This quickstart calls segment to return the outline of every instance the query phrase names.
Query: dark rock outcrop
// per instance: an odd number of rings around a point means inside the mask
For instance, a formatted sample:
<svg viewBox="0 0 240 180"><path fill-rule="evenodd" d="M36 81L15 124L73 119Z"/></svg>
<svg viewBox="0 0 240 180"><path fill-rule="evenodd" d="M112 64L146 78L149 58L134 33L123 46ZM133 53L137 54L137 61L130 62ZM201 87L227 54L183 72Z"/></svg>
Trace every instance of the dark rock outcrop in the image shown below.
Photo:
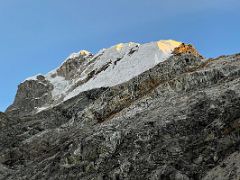
<svg viewBox="0 0 240 180"><path fill-rule="evenodd" d="M44 75L38 75L34 78L30 79L32 78L26 80L19 85L15 99L12 105L8 107L6 111L9 115L14 116L20 116L18 117L34 114L37 112L37 108L42 107L46 105L50 105L54 104L54 96L53 98L52 93L54 86ZM77 56L70 57L54 72L49 74L50 78L54 78L58 76L66 80L72 79L82 73L85 69L91 62L87 61L92 58L92 54L81 53Z"/></svg>
<svg viewBox="0 0 240 180"><path fill-rule="evenodd" d="M53 87L50 82L46 80L43 76L37 76L37 80L28 80L22 83L18 86L18 90L15 99L14 103L7 110L7 112L12 112L10 113L14 116L22 116L29 113L35 109L35 107L38 107L43 105L48 102L52 98L51 91Z"/></svg>

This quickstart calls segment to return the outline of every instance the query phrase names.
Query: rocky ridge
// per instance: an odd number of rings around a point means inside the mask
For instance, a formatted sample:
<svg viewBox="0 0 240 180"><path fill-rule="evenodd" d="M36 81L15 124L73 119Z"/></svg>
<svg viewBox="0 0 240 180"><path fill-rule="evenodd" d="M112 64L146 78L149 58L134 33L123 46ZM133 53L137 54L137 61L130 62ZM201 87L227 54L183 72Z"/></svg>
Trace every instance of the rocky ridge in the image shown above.
<svg viewBox="0 0 240 180"><path fill-rule="evenodd" d="M106 58L100 67L101 71L90 71L87 75L87 79L79 81L79 76L93 64L103 62L99 59L100 53L96 56L84 51L67 59L57 70L50 73L46 76L39 76L27 80L20 85L14 102L5 113L0 113L0 179L139 179L185 179L240 179L239 157L240 99L240 55L238 54L211 59L204 59L193 46L179 43L175 48L171 49L171 55L156 62L155 53L159 43L149 46L154 51L142 51L150 58L145 60L152 61L151 67L128 80L112 86L95 87L78 93L69 99L60 94L57 99L53 99L55 84L50 80L58 76L64 81L75 79L73 87L71 83L66 85L67 89L67 95L84 84L103 72L107 71L110 66L105 66L107 62L112 62L111 66L122 61L112 54L112 48L116 49L117 56L120 49L127 48L121 52L125 55L138 52L139 44L131 43L127 44L121 44L110 48L112 58ZM54 105L37 112L33 107L43 108L46 103ZM165 44L160 44L160 49L164 50ZM140 53L137 57L146 57Z"/></svg>

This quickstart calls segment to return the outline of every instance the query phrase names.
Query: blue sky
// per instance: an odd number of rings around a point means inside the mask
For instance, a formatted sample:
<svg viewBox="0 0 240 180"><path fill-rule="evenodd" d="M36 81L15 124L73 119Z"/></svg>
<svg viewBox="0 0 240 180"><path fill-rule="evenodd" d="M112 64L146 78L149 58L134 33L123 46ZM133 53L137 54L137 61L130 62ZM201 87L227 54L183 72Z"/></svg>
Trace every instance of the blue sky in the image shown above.
<svg viewBox="0 0 240 180"><path fill-rule="evenodd" d="M4 111L6 107L12 103L17 89L18 84L28 77L40 73L46 73L60 64L70 53L85 49L94 53L103 48L108 47L121 42L127 42L132 41L141 43L163 39L173 39L194 44L200 52L206 57L213 57L225 54L231 54L240 52L240 25L239 21L240 17L240 0L201 0L197 1L191 0L104 0L15 0L0 0L0 107L0 111Z"/></svg>

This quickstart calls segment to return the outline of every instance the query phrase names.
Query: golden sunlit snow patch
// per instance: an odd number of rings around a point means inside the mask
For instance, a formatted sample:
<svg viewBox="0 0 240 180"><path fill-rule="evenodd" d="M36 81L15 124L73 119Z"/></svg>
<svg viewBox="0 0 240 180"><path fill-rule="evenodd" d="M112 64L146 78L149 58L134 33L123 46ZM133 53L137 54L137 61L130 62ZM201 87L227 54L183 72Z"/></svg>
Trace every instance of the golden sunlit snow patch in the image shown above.
<svg viewBox="0 0 240 180"><path fill-rule="evenodd" d="M115 47L117 51L120 51L123 47L123 43L119 43L121 44L117 44Z"/></svg>
<svg viewBox="0 0 240 180"><path fill-rule="evenodd" d="M162 52L167 53L174 50L175 48L181 45L181 42L176 41L172 40L161 40L163 41L158 41L157 43L158 47Z"/></svg>
<svg viewBox="0 0 240 180"><path fill-rule="evenodd" d="M79 55L85 56L90 54L91 53L85 50L81 50L79 53L81 54Z"/></svg>
<svg viewBox="0 0 240 180"><path fill-rule="evenodd" d="M139 44L133 42L129 42L131 43L128 43L129 48L130 47L137 44L138 46Z"/></svg>

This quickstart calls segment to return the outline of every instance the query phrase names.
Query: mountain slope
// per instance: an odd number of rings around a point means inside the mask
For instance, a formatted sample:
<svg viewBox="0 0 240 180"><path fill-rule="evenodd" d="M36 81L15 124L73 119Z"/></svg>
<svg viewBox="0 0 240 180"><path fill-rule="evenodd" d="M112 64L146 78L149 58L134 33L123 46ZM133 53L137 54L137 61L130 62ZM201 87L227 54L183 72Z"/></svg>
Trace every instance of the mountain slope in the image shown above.
<svg viewBox="0 0 240 180"><path fill-rule="evenodd" d="M157 64L165 60L170 57L173 50L181 45L181 43L173 40L167 40L165 41L161 41L149 43L141 45L136 43L131 43L119 44L109 48L101 50L100 52L94 55L84 50L69 56L60 67L50 72L44 76L40 75L26 79L20 86L16 96L15 101L8 111L15 111L24 115L32 112L34 113L54 106L75 96L81 92L100 87L109 87L123 83L133 78L155 66Z"/></svg>
<svg viewBox="0 0 240 180"><path fill-rule="evenodd" d="M108 49L111 53L103 59L85 51L73 55L75 58L68 58L61 67L44 76L29 79L20 85L15 101L5 114L0 114L0 178L7 179L162 179L240 179L238 159L239 155L240 81L240 55L223 56L215 59L205 59L190 45L180 43L169 51L156 62L154 58L156 52L160 53L158 43L152 43L141 46L151 47L145 51L139 51L128 56L129 50L123 50L133 46L140 48L138 44L131 43L118 45ZM141 63L127 69L121 69L127 73L133 67L133 73L117 84L111 79L120 77L114 62L120 63L125 60L117 59L120 53L112 54L112 49L121 50L128 61L135 61L145 63L144 69ZM52 78L59 76L65 78L57 81L60 88L67 81L72 82L62 88L67 89L61 98L53 98L56 84L49 80L49 74L56 74ZM88 69L98 69L93 67L100 67L104 69L99 73L86 73L95 74L86 81L78 83L79 77L84 77L82 73ZM43 101L34 107L41 108L48 104L46 109L38 111L27 104L37 97ZM98 79L104 80L103 76L109 79L98 84ZM104 66L106 62L110 62L110 58L114 64ZM159 46L165 50L166 42ZM83 59L74 61L76 56ZM42 98L43 94L47 94L47 99Z"/></svg>

